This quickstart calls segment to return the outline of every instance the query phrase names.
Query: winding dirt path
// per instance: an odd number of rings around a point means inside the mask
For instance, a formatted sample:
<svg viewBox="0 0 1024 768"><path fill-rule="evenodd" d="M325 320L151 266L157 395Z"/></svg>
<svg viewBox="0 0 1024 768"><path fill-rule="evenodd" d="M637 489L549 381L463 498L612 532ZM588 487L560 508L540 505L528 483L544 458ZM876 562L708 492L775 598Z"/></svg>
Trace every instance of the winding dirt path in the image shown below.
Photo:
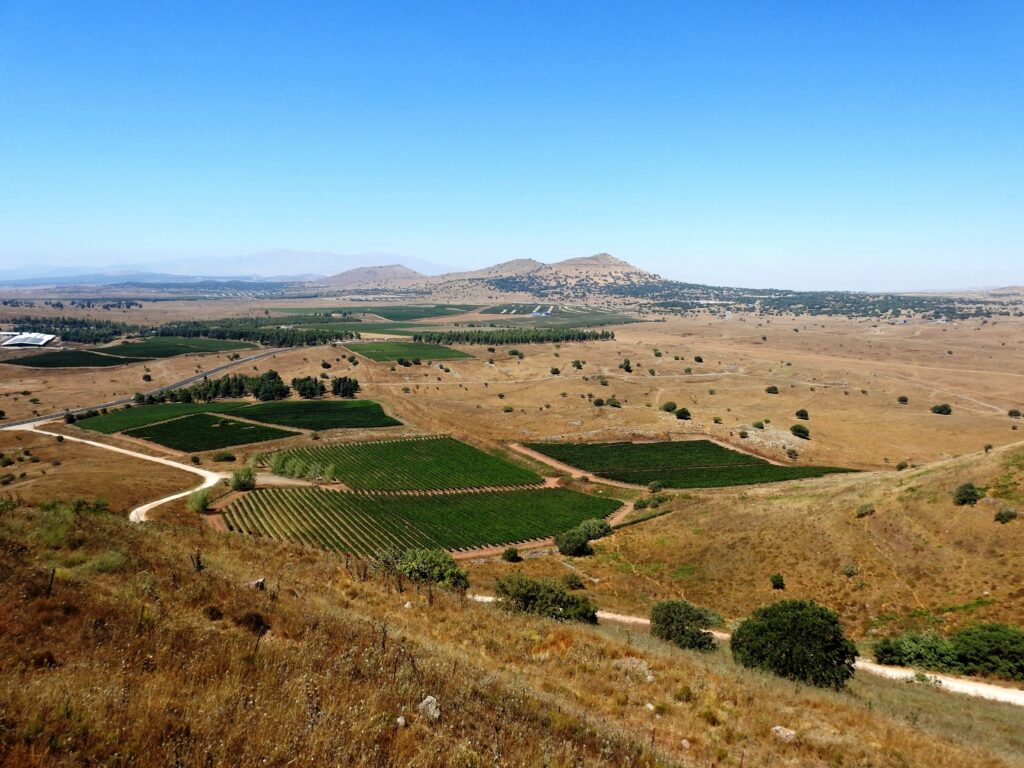
<svg viewBox="0 0 1024 768"><path fill-rule="evenodd" d="M1024 707L1024 690L976 681L969 678L926 672L927 681L951 692ZM919 670L878 664L859 656L855 663L855 669L869 674L893 680L904 681L918 680ZM648 618L597 610L597 619L635 626L649 627L650 622ZM472 600L483 603L493 603L497 601L496 597L489 595L475 595L468 595ZM722 642L728 642L731 637L728 633L713 631L715 638Z"/></svg>

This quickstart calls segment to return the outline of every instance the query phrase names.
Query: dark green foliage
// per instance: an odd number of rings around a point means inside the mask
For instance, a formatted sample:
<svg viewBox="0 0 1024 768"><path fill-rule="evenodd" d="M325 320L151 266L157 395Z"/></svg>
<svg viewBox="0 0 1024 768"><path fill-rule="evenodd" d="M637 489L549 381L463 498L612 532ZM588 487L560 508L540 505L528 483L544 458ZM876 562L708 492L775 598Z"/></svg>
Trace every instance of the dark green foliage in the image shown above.
<svg viewBox="0 0 1024 768"><path fill-rule="evenodd" d="M612 527L606 520L600 519L590 519L584 521L577 526L589 540L596 540L612 534Z"/></svg>
<svg viewBox="0 0 1024 768"><path fill-rule="evenodd" d="M948 404L942 403L944 404L936 404L931 407L931 412L935 414L944 415L948 415L952 414L952 407Z"/></svg>
<svg viewBox="0 0 1024 768"><path fill-rule="evenodd" d="M771 587L775 590L785 590L785 583L783 574L779 573L775 573L770 576Z"/></svg>
<svg viewBox="0 0 1024 768"><path fill-rule="evenodd" d="M239 412L238 416L265 423L315 430L324 430L342 428L368 428L398 426L401 422L387 415L378 403L366 400L326 401L301 401L287 400L251 405Z"/></svg>
<svg viewBox="0 0 1024 768"><path fill-rule="evenodd" d="M716 647L714 637L704 629L722 623L722 617L715 612L695 606L684 600L673 600L656 603L650 612L651 632L653 636L673 643L681 648L712 652Z"/></svg>
<svg viewBox="0 0 1024 768"><path fill-rule="evenodd" d="M874 505L869 503L865 503L860 505L857 510L856 515L858 519L874 515L875 511Z"/></svg>
<svg viewBox="0 0 1024 768"><path fill-rule="evenodd" d="M779 394L779 390L777 386L773 385L769 385L765 390L766 393L771 394Z"/></svg>
<svg viewBox="0 0 1024 768"><path fill-rule="evenodd" d="M503 552L501 556L503 561L513 563L521 562L523 558L516 547L508 547Z"/></svg>
<svg viewBox="0 0 1024 768"><path fill-rule="evenodd" d="M909 402L909 398L907 396L903 395L897 398L898 403L901 404L906 404Z"/></svg>
<svg viewBox="0 0 1024 768"><path fill-rule="evenodd" d="M5 364L42 368L106 367L118 366L138 362L139 360L100 354L84 350L63 350L29 355L3 360Z"/></svg>
<svg viewBox="0 0 1024 768"><path fill-rule="evenodd" d="M307 399L313 399L322 396L326 393L326 387L319 378L311 376L299 377L292 379L291 384L300 398Z"/></svg>
<svg viewBox="0 0 1024 768"><path fill-rule="evenodd" d="M678 488L715 487L770 482L821 476L828 473L849 471L838 468L807 466L782 467L770 464L763 459L726 448L705 440L650 443L530 443L529 447L555 459L603 477L645 486L655 480L665 487Z"/></svg>
<svg viewBox="0 0 1024 768"><path fill-rule="evenodd" d="M211 457L212 461L217 462L232 462L236 460L236 456L234 454L227 451L217 451Z"/></svg>
<svg viewBox="0 0 1024 768"><path fill-rule="evenodd" d="M791 426L790 430L793 435L801 439L809 440L810 436L809 430L805 425L798 424Z"/></svg>
<svg viewBox="0 0 1024 768"><path fill-rule="evenodd" d="M325 549L373 555L384 546L459 549L510 543L552 535L590 518L611 513L621 504L614 500L589 496L561 488L429 495L392 495L339 492L312 488L268 488L255 491L229 504L223 513L230 530L321 547Z"/></svg>
<svg viewBox="0 0 1024 768"><path fill-rule="evenodd" d="M937 671L971 675L989 675L1014 680L1024 680L1024 630L1013 626L996 623L979 623L964 628L945 638L933 633L908 633L880 641L875 648L875 659L880 663L902 666L913 666Z"/></svg>
<svg viewBox="0 0 1024 768"><path fill-rule="evenodd" d="M560 554L568 556L577 557L590 555L593 551L589 542L590 541L586 534L578 528L572 528L555 536L555 542Z"/></svg>
<svg viewBox="0 0 1024 768"><path fill-rule="evenodd" d="M671 413L677 411L677 404L673 401L667 401L660 406L661 410L667 412Z"/></svg>
<svg viewBox="0 0 1024 768"><path fill-rule="evenodd" d="M352 398L360 391L360 386L357 379L349 377L334 377L331 381L331 391L334 396L345 398Z"/></svg>
<svg viewBox="0 0 1024 768"><path fill-rule="evenodd" d="M675 411L675 415L677 419L684 420L691 420L692 416L688 408L684 407L680 407Z"/></svg>
<svg viewBox="0 0 1024 768"><path fill-rule="evenodd" d="M968 482L960 485L954 490L952 495L954 503L959 506L974 505L981 499L982 495L979 489L972 483Z"/></svg>
<svg viewBox="0 0 1024 768"><path fill-rule="evenodd" d="M1017 510L1010 508L1005 508L996 512L994 518L995 522L1002 524L1007 524L1018 518Z"/></svg>
<svg viewBox="0 0 1024 768"><path fill-rule="evenodd" d="M204 378L201 382L183 388L148 395L136 394L135 399L138 405L172 402L185 403L200 402L208 402L219 399L239 398L250 395L261 401L279 400L287 397L290 391L277 372L271 370L257 376L249 376L242 374L233 374L215 379Z"/></svg>
<svg viewBox="0 0 1024 768"><path fill-rule="evenodd" d="M457 330L419 333L413 336L413 341L428 344L472 344L493 345L512 344L516 345L605 340L615 339L612 331L599 331L574 328L514 328L516 329Z"/></svg>
<svg viewBox="0 0 1024 768"><path fill-rule="evenodd" d="M517 570L504 577L497 579L496 590L504 605L514 610L534 614L561 621L570 620L593 624L597 624L596 609L593 604L586 596L569 594L564 587L551 580L544 579L538 580L527 577Z"/></svg>
<svg viewBox="0 0 1024 768"><path fill-rule="evenodd" d="M377 362L384 362L404 360L410 365L419 364L419 360L442 360L467 358L472 357L464 352L437 344L425 343L417 339L411 342L399 341L365 342L348 346L353 351Z"/></svg>
<svg viewBox="0 0 1024 768"><path fill-rule="evenodd" d="M229 419L203 413L198 413L169 421L150 425L126 431L127 435L150 441L179 451L203 451L294 436L299 433Z"/></svg>
<svg viewBox="0 0 1024 768"><path fill-rule="evenodd" d="M282 327L281 318L271 317L249 318L231 318L218 320L186 321L165 324L154 329L157 336L217 339L229 339L253 342L272 347L288 347L324 344L342 340L359 338L359 334L353 331L329 328L315 328L307 329L296 327L306 323L323 321L322 316L290 316L287 327Z"/></svg>
<svg viewBox="0 0 1024 768"><path fill-rule="evenodd" d="M574 571L571 571L562 577L561 584L568 590L581 590L585 589L585 584L581 576Z"/></svg>
<svg viewBox="0 0 1024 768"><path fill-rule="evenodd" d="M802 420L809 420L809 415L807 409L798 409L795 413L795 417Z"/></svg>
<svg viewBox="0 0 1024 768"><path fill-rule="evenodd" d="M449 553L442 549L411 549L404 551L398 563L398 570L413 582L436 584L457 591L463 592L469 588L468 574L459 567Z"/></svg>
<svg viewBox="0 0 1024 768"><path fill-rule="evenodd" d="M844 636L837 614L812 601L806 600L785 600L757 610L739 626L732 636L731 646L734 659L743 666L764 669L782 677L821 687L841 689L853 674L857 651L855 645Z"/></svg>
<svg viewBox="0 0 1024 768"><path fill-rule="evenodd" d="M100 352L120 357L141 358L165 358L180 355L251 349L253 345L243 342L201 338L190 338L158 336L160 337L149 337L141 341L129 342L102 348Z"/></svg>
<svg viewBox="0 0 1024 768"><path fill-rule="evenodd" d="M1008 411L1008 416L1011 418L1021 418L1021 411L1015 408Z"/></svg>

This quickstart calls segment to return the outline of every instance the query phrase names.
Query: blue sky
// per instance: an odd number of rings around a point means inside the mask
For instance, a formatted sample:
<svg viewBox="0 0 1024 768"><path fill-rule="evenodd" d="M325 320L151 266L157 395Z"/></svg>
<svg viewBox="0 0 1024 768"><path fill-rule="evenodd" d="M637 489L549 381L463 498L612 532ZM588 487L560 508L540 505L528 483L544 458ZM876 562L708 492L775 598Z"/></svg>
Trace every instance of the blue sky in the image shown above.
<svg viewBox="0 0 1024 768"><path fill-rule="evenodd" d="M470 268L521 256L549 261L606 251L671 278L730 285L868 289L940 288L1024 283L1024 2L534 3L523 2L313 3L64 2L4 0L0 3L0 261L4 266L148 263L159 269L181 258L218 258L277 248L346 253L385 252ZM302 272L302 264L282 264L282 272Z"/></svg>

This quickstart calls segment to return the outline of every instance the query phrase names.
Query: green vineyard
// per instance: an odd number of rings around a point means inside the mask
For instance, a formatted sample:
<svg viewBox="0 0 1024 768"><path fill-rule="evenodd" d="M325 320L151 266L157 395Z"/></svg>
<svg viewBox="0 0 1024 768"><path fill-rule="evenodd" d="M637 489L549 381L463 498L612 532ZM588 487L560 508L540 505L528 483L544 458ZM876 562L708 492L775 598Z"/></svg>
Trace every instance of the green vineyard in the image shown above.
<svg viewBox="0 0 1024 768"><path fill-rule="evenodd" d="M278 452L270 458L270 468L276 474L298 477L313 477L338 480L356 490L427 490L529 485L540 483L542 479L534 472L449 437L436 437L401 440L308 446Z"/></svg>
<svg viewBox="0 0 1024 768"><path fill-rule="evenodd" d="M624 442L593 444L581 443L534 443L527 446L559 461L609 479L641 485L657 481L666 487L681 488L720 487L773 482L818 477L826 474L851 471L842 468L823 466L777 466L759 457L732 450L706 440L648 443L632 443Z"/></svg>
<svg viewBox="0 0 1024 768"><path fill-rule="evenodd" d="M517 542L552 535L573 527L586 519L606 517L621 505L615 500L589 496L564 489L529 489L513 491L409 496L384 496L330 491L311 488L282 489L270 488L247 493L230 503L222 513L230 531L299 543L330 550L372 555L387 547L463 549Z"/></svg>

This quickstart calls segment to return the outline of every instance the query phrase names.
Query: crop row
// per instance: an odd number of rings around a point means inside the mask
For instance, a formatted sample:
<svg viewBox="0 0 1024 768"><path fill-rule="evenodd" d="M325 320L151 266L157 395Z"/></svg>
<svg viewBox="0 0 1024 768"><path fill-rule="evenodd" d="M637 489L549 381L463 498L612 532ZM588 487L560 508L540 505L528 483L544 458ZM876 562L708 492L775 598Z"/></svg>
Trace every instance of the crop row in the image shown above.
<svg viewBox="0 0 1024 768"><path fill-rule="evenodd" d="M618 501L588 496L565 489L529 489L506 492L487 492L452 495L385 496L357 493L345 493L309 488L284 489L268 488L243 495L228 505L223 514L229 530L300 543L326 549L371 555L387 547L463 549L514 542L552 535L576 526L585 519L607 516L620 506Z"/></svg>

